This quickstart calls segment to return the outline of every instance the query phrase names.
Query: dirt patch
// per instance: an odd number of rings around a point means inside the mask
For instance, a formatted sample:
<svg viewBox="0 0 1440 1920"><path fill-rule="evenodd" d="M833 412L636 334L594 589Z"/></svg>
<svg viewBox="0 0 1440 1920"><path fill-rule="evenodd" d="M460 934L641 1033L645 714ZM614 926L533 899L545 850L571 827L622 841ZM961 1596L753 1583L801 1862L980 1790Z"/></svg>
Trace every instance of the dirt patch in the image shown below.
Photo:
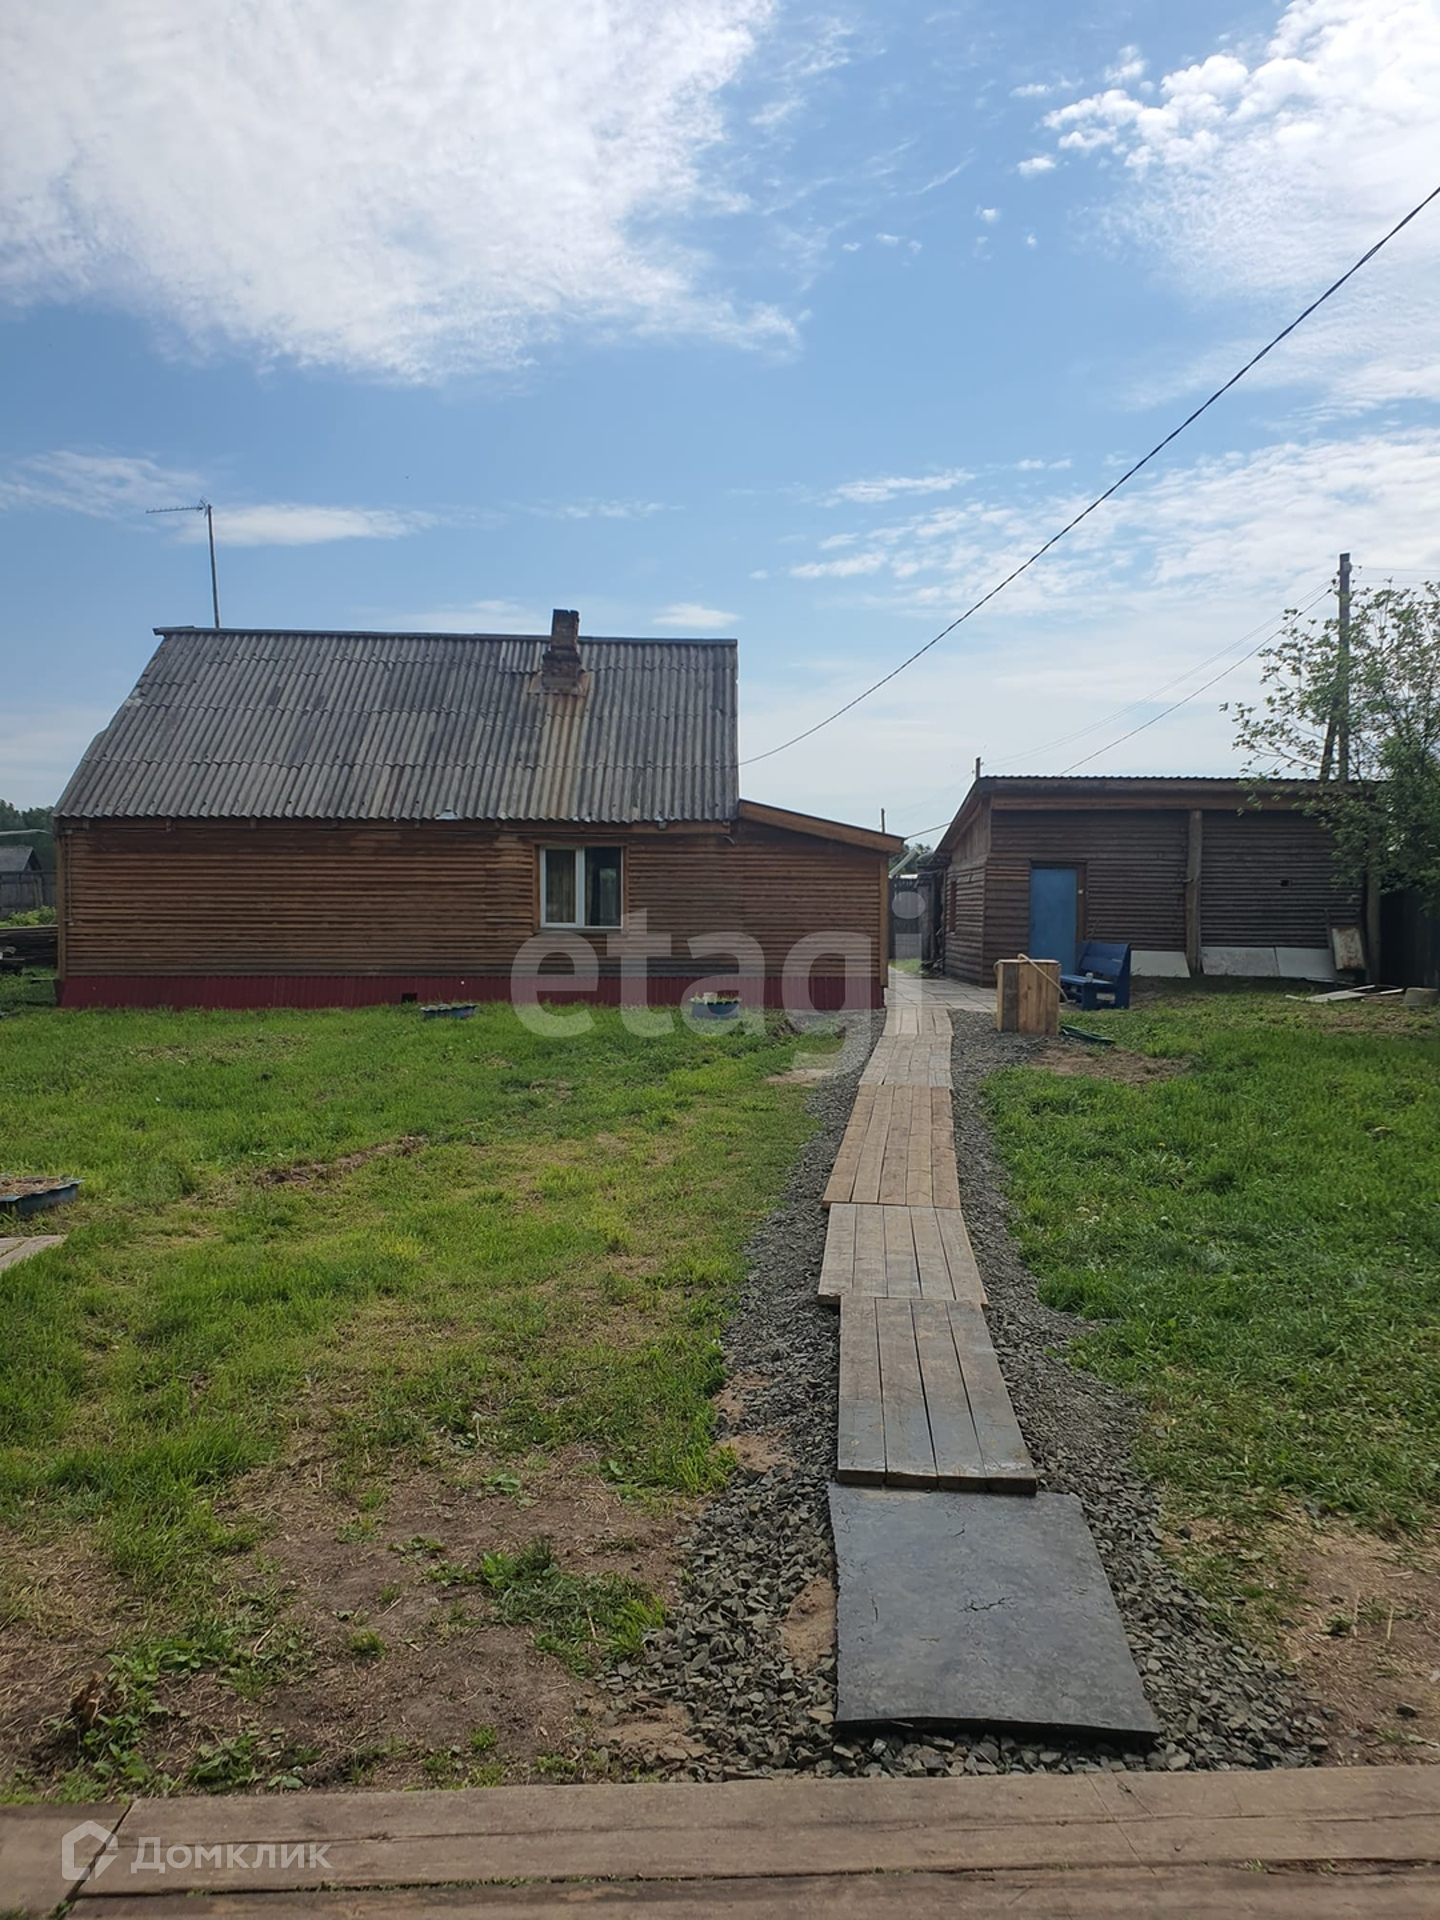
<svg viewBox="0 0 1440 1920"><path fill-rule="evenodd" d="M828 1078L834 1068L827 1067L796 1067L779 1074L767 1076L765 1084L776 1085L813 1085Z"/></svg>
<svg viewBox="0 0 1440 1920"><path fill-rule="evenodd" d="M733 1435L724 1430L744 1424L747 1403L766 1392L769 1383L764 1376L751 1373L736 1373L731 1376L712 1401L720 1418L726 1442L733 1444Z"/></svg>
<svg viewBox="0 0 1440 1920"><path fill-rule="evenodd" d="M393 1156L409 1157L429 1145L425 1135L410 1135L341 1156L332 1161L316 1163L302 1163L282 1168L266 1169L256 1175L256 1183L264 1188L292 1184L311 1186L341 1177L378 1158Z"/></svg>
<svg viewBox="0 0 1440 1920"><path fill-rule="evenodd" d="M1097 1048L1061 1040L1039 1049L1024 1063L1060 1075L1090 1077L1137 1085L1177 1076L1189 1070L1188 1060L1154 1058L1129 1052L1118 1047Z"/></svg>
<svg viewBox="0 0 1440 1920"><path fill-rule="evenodd" d="M834 1654L836 1632L836 1591L832 1578L819 1575L807 1583L795 1598L781 1625L780 1632L788 1653L797 1666L807 1669L817 1666Z"/></svg>
<svg viewBox="0 0 1440 1920"><path fill-rule="evenodd" d="M280 1609L256 1646L275 1633L295 1643L297 1657L271 1684L247 1697L211 1670L164 1680L157 1690L158 1713L142 1747L146 1761L182 1783L204 1751L251 1734L299 1766L300 1785L387 1788L605 1776L600 1749L622 1750L595 1725L610 1704L591 1680L536 1646L530 1628L499 1625L476 1572L482 1553L515 1551L544 1535L567 1574L630 1576L670 1604L677 1593L672 1541L681 1508L623 1500L598 1477L597 1462L575 1455L455 1483L430 1470L395 1477L383 1506L368 1514L328 1483L329 1461L317 1455L301 1454L243 1479L223 1503L223 1519L259 1522L262 1543L235 1565L239 1587L280 1594ZM69 1546L40 1551L13 1542L31 1574L12 1600L0 1672L5 1711L0 1727L0 1778L23 1769L44 1788L75 1758L50 1730L126 1640L159 1624L105 1610L105 1570ZM684 1730L666 1726L634 1739L647 1752L677 1743Z"/></svg>
<svg viewBox="0 0 1440 1920"><path fill-rule="evenodd" d="M781 1433L772 1430L732 1434L726 1441L743 1471L757 1477L762 1476L775 1467L794 1464L794 1456Z"/></svg>
<svg viewBox="0 0 1440 1920"><path fill-rule="evenodd" d="M659 1762L677 1763L690 1760L706 1752L705 1743L694 1736L690 1714L678 1705L655 1706L640 1717L623 1718L612 1712L600 1714L595 1735L605 1758L615 1755L634 1763L653 1765Z"/></svg>
<svg viewBox="0 0 1440 1920"><path fill-rule="evenodd" d="M110 1649L141 1626L138 1610L123 1612L116 1602L115 1583L81 1533L50 1541L22 1541L8 1529L0 1529L0 1780L25 1763L37 1741L45 1740L48 1720L66 1714L72 1701L105 1669Z"/></svg>
<svg viewBox="0 0 1440 1920"><path fill-rule="evenodd" d="M1308 1691L1319 1699L1331 1720L1329 1760L1340 1764L1440 1763L1440 1529L1419 1540L1388 1541L1334 1523L1296 1534L1284 1556L1293 1565L1301 1590L1286 1637L1286 1649Z"/></svg>

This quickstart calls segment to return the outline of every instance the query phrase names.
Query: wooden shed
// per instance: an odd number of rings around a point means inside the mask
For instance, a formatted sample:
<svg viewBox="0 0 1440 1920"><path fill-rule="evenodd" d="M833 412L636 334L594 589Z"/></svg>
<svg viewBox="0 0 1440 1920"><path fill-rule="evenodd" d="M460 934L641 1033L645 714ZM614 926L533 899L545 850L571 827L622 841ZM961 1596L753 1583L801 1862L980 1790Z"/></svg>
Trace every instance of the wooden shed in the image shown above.
<svg viewBox="0 0 1440 1920"><path fill-rule="evenodd" d="M52 904L53 898L43 864L34 846L30 844L0 840L0 914L27 911Z"/></svg>
<svg viewBox="0 0 1440 1920"><path fill-rule="evenodd" d="M557 612L550 637L159 629L160 644L134 691L86 753L57 808L62 1005L315 1006L421 999L505 999L517 960L538 970L549 996L678 1002L700 981L743 971L746 991L784 1005L786 968L804 967L815 1007L882 1003L887 939L887 861L903 844L894 837L738 797L735 642L581 638L575 613Z"/></svg>
<svg viewBox="0 0 1440 1920"><path fill-rule="evenodd" d="M983 776L974 783L936 851L946 865L941 899L945 971L968 982L991 984L995 960L1026 952L1074 967L1078 946L1088 938L1131 945L1134 972L1177 976L1207 974L1333 979L1329 928L1357 921L1357 890L1335 878L1331 837L1318 821L1301 810L1305 789L1296 786L1257 800L1251 782L1209 778Z"/></svg>

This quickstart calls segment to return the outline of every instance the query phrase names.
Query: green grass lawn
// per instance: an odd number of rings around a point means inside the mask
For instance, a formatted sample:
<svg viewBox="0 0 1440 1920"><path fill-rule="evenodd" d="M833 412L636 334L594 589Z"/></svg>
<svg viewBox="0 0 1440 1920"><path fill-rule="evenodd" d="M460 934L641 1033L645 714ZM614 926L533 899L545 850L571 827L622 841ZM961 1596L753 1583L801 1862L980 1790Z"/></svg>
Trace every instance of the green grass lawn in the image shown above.
<svg viewBox="0 0 1440 1920"><path fill-rule="evenodd" d="M1302 1501L1377 1529L1423 1525L1440 1497L1440 1030L1434 1016L1344 1005L1322 1011L1263 994L1197 997L1085 1020L1132 1050L1188 1063L1186 1071L1142 1084L1010 1069L989 1081L986 1095L1016 1210L1019 1242L1049 1302L1095 1319L1078 1358L1135 1391L1149 1409L1143 1457L1188 1513L1235 1523Z"/></svg>
<svg viewBox="0 0 1440 1920"><path fill-rule="evenodd" d="M319 1428L358 1488L393 1458L472 1452L479 1462L579 1446L616 1482L688 1493L717 1483L710 1398L722 1379L717 1336L742 1270L741 1249L811 1129L800 1088L766 1084L794 1055L781 1033L635 1036L607 1011L582 1039L539 1039L502 1006L463 1022L422 1021L413 1008L319 1013L56 1013L35 981L10 976L0 1039L1 1171L82 1176L81 1199L38 1225L66 1231L65 1246L0 1273L0 1518L24 1536L80 1527L136 1593L164 1594L169 1609L210 1586L236 1538L214 1506L236 1477L282 1453L297 1427Z"/></svg>

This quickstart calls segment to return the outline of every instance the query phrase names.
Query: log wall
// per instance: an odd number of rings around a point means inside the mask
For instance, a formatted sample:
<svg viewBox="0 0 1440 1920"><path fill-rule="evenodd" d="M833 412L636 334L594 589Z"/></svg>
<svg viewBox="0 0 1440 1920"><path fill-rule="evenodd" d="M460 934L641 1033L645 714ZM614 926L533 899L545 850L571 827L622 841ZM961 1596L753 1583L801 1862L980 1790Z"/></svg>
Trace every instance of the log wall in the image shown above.
<svg viewBox="0 0 1440 1920"><path fill-rule="evenodd" d="M984 867L952 868L947 876L946 968L960 978L989 986L995 961L1024 952L1028 941L1030 872L1033 865L1075 866L1079 877L1079 938L1130 943L1136 949L1186 951L1186 880L1191 808L1124 808L1113 801L1087 808L1052 809L989 805ZM1208 808L1201 818L1200 930L1204 944L1325 948L1330 921L1354 917L1356 890L1334 879L1330 838L1318 821L1290 807L1246 812Z"/></svg>
<svg viewBox="0 0 1440 1920"><path fill-rule="evenodd" d="M505 982L520 946L540 931L539 850L543 845L622 845L626 924L671 937L672 954L650 960L650 972L677 985L726 969L725 957L691 958L690 938L738 931L760 942L767 979L778 982L788 954L804 937L833 932L862 943L871 1005L883 989L886 859L872 850L742 820L729 827L570 831L444 823L386 826L306 823L106 822L65 828L61 866L61 998L66 1004L185 1001L203 1004L323 1004L399 996L397 981L473 982ZM618 981L620 965L606 930L590 934L603 982ZM843 976L843 960L820 956L816 976ZM558 955L546 965L563 974L570 964ZM198 994L185 981L217 983Z"/></svg>

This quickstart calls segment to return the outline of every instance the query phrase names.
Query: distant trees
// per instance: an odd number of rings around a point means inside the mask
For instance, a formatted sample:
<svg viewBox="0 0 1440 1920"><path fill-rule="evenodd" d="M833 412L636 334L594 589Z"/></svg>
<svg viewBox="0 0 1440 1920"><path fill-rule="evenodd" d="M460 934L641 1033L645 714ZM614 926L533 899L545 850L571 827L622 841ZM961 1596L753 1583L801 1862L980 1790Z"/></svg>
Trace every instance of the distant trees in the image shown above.
<svg viewBox="0 0 1440 1920"><path fill-rule="evenodd" d="M53 807L41 806L22 809L7 801L0 800L0 828L37 828L49 831L53 824Z"/></svg>
<svg viewBox="0 0 1440 1920"><path fill-rule="evenodd" d="M1369 874L1380 892L1413 888L1431 908L1440 904L1440 587L1429 583L1411 590L1387 586L1353 595L1347 661L1338 618L1302 620L1292 612L1281 639L1262 653L1264 694L1258 704L1227 704L1236 721L1236 745L1246 753L1249 772L1258 782L1291 779L1323 782L1304 809L1323 819L1334 835L1340 869L1351 879ZM1339 782L1337 739L1348 726L1349 781Z"/></svg>

